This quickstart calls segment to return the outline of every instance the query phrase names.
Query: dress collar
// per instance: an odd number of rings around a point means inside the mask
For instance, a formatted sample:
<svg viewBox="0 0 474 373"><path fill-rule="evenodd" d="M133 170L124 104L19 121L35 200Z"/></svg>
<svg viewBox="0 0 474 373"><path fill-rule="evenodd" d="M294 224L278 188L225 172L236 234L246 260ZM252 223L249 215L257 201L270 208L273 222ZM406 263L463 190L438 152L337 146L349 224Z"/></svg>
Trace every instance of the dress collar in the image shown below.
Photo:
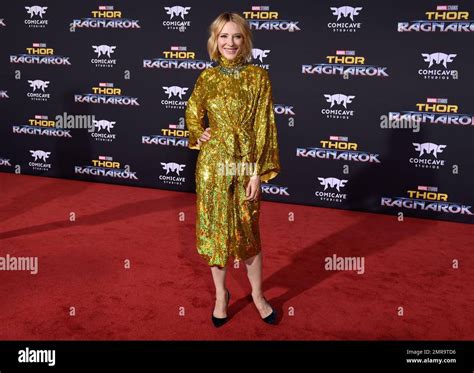
<svg viewBox="0 0 474 373"><path fill-rule="evenodd" d="M221 54L220 54L218 58L218 62L220 66L227 68L236 68L244 65L245 63L243 56L240 54L233 59L228 59Z"/></svg>

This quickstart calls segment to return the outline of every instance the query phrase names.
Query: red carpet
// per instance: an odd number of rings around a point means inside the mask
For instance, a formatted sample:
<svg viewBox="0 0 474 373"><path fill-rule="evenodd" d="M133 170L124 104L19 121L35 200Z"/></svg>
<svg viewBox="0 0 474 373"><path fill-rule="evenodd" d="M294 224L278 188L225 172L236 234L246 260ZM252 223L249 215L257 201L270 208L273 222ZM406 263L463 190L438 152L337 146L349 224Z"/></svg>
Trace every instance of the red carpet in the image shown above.
<svg viewBox="0 0 474 373"><path fill-rule="evenodd" d="M282 316L277 327L264 324L247 296L250 290L244 267L228 270L228 286L232 294L229 312L232 319L222 328L215 330L210 321L213 304L213 288L210 270L196 252L194 244L195 212L195 194L40 177L0 173L1 201L0 256L38 256L39 274L33 275L26 271L0 271L0 339L78 340L133 339L160 340L256 339L313 340L384 340L413 339L472 340L474 336L474 300L472 286L473 273L473 225L409 218L401 223L393 216L266 202L262 203L261 226L264 255L265 294ZM365 257L365 273L360 275L352 271L325 271L324 258L334 255ZM125 259L131 260L131 269L124 269ZM459 260L459 269L452 269L453 259ZM295 222L288 221L289 212L294 212ZM69 220L71 211L76 214L76 221ZM70 317L70 307L75 307L76 315ZM403 316L398 315L398 307L403 307Z"/></svg>

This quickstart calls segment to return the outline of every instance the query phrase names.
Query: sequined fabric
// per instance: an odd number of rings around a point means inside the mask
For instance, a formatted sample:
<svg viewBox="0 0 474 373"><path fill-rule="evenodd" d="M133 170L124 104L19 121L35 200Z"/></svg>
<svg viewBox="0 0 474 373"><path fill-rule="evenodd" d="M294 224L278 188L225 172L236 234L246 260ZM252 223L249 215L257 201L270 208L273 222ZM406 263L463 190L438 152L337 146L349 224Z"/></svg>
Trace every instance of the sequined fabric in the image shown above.
<svg viewBox="0 0 474 373"><path fill-rule="evenodd" d="M259 225L260 199L253 201L245 201L245 189L250 178L250 172L233 172L234 168L224 166L244 164L257 166L254 170L261 178L261 182L267 182L277 176L280 171L279 150L277 140L277 131L274 117L271 85L267 71L255 65L246 64L240 55L231 61L221 55L217 66L201 71L187 104L186 113L186 124L189 131L189 148L199 150L195 173L197 201L196 230L196 244L198 252L210 265L225 266L230 257L239 260L245 260L259 253L261 248ZM205 129L205 120L206 114L211 132L211 139L199 145L197 140Z"/></svg>

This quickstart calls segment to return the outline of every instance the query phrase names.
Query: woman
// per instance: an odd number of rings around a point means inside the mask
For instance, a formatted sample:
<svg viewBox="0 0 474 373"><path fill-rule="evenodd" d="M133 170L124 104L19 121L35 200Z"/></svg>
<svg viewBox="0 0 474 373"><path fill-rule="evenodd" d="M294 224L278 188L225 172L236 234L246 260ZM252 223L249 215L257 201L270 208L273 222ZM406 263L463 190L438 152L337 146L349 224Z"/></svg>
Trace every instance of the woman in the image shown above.
<svg viewBox="0 0 474 373"><path fill-rule="evenodd" d="M196 167L196 185L197 203L196 236L198 253L205 259L210 267L216 291L216 301L211 318L216 328L227 323L227 308L231 295L225 286L226 266L230 257L245 262L248 276L252 289L252 298L262 320L271 324L275 323L276 313L264 297L262 289L262 259L259 229L260 193L260 183L275 178L280 171L276 126L273 109L271 84L266 70L247 63L251 60L252 42L251 31L246 20L236 13L223 13L214 20L210 27L210 35L207 46L211 60L218 62L217 66L202 71L197 80L186 108L186 124L189 131L189 148L200 150ZM204 118L207 113L209 127L205 128Z"/></svg>

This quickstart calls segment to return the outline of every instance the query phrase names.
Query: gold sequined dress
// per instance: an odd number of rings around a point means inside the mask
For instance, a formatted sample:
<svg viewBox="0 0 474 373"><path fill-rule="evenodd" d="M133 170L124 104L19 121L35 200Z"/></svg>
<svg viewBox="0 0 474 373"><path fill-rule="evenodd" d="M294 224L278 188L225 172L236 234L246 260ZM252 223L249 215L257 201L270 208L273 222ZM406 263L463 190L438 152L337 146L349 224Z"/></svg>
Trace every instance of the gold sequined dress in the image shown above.
<svg viewBox="0 0 474 373"><path fill-rule="evenodd" d="M262 182L267 182L277 176L280 171L279 152L273 106L271 82L267 71L257 66L245 63L240 55L231 61L220 55L217 66L202 71L196 82L186 108L186 125L189 132L189 148L199 150L195 173L197 202L196 229L196 245L198 253L212 266L224 267L231 256L238 260L245 260L259 253L261 249L259 226L260 198L254 201L245 201L245 189L252 174L259 174ZM211 132L211 139L199 145L197 140L205 129L205 120L206 114Z"/></svg>

